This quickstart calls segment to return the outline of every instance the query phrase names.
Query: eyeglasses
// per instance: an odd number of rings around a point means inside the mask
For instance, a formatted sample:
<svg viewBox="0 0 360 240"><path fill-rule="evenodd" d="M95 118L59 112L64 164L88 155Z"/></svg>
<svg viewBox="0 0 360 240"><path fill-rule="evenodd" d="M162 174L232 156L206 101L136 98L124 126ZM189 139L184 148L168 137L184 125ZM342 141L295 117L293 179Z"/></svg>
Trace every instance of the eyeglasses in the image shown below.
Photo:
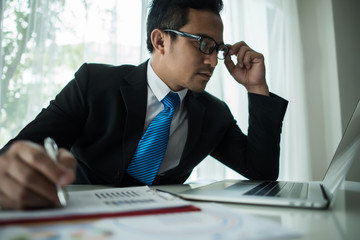
<svg viewBox="0 0 360 240"><path fill-rule="evenodd" d="M220 60L224 60L229 51L229 49L226 45L222 44L217 44L215 40L209 37L195 35L188 33L171 29L165 29L162 31L167 32L172 32L181 36L198 40L199 44L199 48L200 52L201 52L208 55L212 54L215 49L217 53L217 58Z"/></svg>

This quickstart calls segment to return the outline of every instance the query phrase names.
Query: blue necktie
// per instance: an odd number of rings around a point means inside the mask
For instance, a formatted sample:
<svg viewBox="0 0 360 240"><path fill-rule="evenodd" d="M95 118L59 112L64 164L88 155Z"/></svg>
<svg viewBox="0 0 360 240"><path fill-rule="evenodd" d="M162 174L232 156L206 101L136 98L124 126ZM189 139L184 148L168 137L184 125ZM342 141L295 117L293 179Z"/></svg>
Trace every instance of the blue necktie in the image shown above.
<svg viewBox="0 0 360 240"><path fill-rule="evenodd" d="M152 184L157 174L166 151L168 143L170 126L176 107L180 101L178 94L171 92L161 101L166 108L153 119L148 128L139 142L133 157L127 169L127 173L134 178L148 185Z"/></svg>

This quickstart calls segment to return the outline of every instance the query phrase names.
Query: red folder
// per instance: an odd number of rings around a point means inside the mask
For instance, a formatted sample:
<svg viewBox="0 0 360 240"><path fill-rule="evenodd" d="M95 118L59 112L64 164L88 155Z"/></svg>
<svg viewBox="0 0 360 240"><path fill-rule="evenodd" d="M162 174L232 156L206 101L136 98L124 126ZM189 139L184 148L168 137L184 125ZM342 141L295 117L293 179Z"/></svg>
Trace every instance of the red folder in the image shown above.
<svg viewBox="0 0 360 240"><path fill-rule="evenodd" d="M128 217L159 214L169 214L185 212L189 212L200 211L201 209L192 205L176 207L169 208L153 209L134 211L123 212L103 213L80 214L61 216L53 216L55 217L50 216L38 218L30 219L18 219L4 220L0 220L0 226L19 224L28 224L41 223L58 222L62 221L81 220L89 220L105 218Z"/></svg>

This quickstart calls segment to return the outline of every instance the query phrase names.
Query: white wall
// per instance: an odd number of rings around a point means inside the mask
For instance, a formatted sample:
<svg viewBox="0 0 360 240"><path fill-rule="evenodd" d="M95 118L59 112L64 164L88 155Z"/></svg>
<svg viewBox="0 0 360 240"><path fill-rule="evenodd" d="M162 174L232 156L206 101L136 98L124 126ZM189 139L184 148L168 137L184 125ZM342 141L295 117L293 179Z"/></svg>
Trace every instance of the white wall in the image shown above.
<svg viewBox="0 0 360 240"><path fill-rule="evenodd" d="M313 180L320 180L324 174L326 167L324 163L328 165L355 106L360 97L360 5L360 1L354 0L298 0L299 19L304 53L304 64L305 84L307 100L308 128L310 138L312 171L310 175ZM360 181L360 159L356 159L348 176L349 180Z"/></svg>
<svg viewBox="0 0 360 240"><path fill-rule="evenodd" d="M339 81L337 69L337 62L335 38L332 4L331 0L320 0L316 1L310 0L298 0L298 4L299 20L304 60L303 66L304 72L306 99L306 108L305 112L307 119L311 163L310 176L311 180L320 180L322 179L334 153L337 145L341 137L341 112L339 100Z"/></svg>
<svg viewBox="0 0 360 240"><path fill-rule="evenodd" d="M354 108L360 98L360 1L356 0L332 0L333 9L336 45L337 63L339 82L339 87L342 124L342 130L344 130L350 118ZM360 156L355 160L348 175L347 180L360 181Z"/></svg>

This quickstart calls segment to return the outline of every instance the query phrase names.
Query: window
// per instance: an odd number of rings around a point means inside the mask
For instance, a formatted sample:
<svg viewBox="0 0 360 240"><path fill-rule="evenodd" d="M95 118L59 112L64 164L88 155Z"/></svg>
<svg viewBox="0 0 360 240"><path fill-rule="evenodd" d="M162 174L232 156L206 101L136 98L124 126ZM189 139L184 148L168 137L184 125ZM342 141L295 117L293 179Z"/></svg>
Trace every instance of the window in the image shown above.
<svg viewBox="0 0 360 240"><path fill-rule="evenodd" d="M147 1L109 0L105 1L87 0L4 0L1 7L1 31L0 40L1 44L0 73L1 78L0 87L1 92L0 105L0 148L39 113L42 107L46 107L51 99L72 79L75 71L84 62L95 62L119 65L124 64L138 64L149 56L142 43L146 42L143 32L145 21Z"/></svg>

